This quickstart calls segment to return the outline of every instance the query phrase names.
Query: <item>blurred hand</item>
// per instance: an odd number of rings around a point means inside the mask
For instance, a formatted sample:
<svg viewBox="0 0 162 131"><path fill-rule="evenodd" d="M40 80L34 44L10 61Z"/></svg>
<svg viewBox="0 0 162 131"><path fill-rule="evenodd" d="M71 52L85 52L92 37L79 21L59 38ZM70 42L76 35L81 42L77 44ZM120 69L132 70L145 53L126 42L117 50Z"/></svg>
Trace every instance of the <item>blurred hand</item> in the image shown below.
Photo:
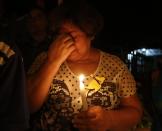
<svg viewBox="0 0 162 131"><path fill-rule="evenodd" d="M75 49L74 42L73 38L68 34L62 34L58 36L51 44L48 51L48 61L51 62L55 61L56 62L61 65L67 58Z"/></svg>
<svg viewBox="0 0 162 131"><path fill-rule="evenodd" d="M73 121L74 127L75 127L81 130L82 131L105 131L111 127L112 125L112 121L110 117L108 115L108 111L104 110L102 107L98 106L94 106L92 107L88 107L90 108L86 111L82 112L77 115L76 116Z"/></svg>

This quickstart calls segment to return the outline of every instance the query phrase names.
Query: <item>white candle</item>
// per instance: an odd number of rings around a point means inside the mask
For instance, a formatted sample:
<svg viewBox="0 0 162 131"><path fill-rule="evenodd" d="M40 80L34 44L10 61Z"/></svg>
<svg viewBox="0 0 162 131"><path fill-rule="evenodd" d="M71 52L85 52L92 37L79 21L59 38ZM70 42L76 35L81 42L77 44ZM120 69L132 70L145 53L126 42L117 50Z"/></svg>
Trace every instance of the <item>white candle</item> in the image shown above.
<svg viewBox="0 0 162 131"><path fill-rule="evenodd" d="M80 92L82 100L82 109L83 111L87 110L88 107L86 99L86 92L83 81L84 80L84 76L82 73L79 77L80 85Z"/></svg>

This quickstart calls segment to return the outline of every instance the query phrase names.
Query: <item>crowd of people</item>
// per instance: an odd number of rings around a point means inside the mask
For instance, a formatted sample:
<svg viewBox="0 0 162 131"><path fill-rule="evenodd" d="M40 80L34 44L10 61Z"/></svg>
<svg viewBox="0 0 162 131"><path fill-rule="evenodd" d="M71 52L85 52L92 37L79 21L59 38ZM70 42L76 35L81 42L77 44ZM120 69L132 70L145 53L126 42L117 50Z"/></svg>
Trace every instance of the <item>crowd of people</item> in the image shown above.
<svg viewBox="0 0 162 131"><path fill-rule="evenodd" d="M4 32L0 31L0 102L1 106L0 111L0 121L2 125L1 129L9 131L36 131L40 130L45 131L63 131L73 131L77 130L102 131L151 131L152 121L151 119L147 120L145 119L147 114L137 92L136 81L124 62L117 56L94 47L95 38L100 34L104 26L104 20L102 15L92 6L84 0L70 2L69 3L60 1L49 11L37 5L31 8L27 14L21 19L23 23L20 28L20 23L16 23L18 29L8 34ZM84 74L85 78L82 82L84 89L85 101L83 101L83 97L81 91L79 78L80 74ZM82 110L85 103L87 105L86 109Z"/></svg>

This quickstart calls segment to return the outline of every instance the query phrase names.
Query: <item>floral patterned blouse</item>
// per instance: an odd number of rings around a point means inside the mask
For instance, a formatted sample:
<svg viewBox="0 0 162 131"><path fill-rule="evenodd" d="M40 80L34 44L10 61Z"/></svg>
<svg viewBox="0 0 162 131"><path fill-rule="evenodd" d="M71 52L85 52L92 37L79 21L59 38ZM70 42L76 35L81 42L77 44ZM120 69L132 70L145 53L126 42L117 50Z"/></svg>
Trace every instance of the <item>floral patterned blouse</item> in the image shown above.
<svg viewBox="0 0 162 131"><path fill-rule="evenodd" d="M52 81L47 100L39 111L31 116L31 130L35 130L37 131L41 130L46 131L75 131L71 122L73 118L73 116L82 110L82 100L80 92L79 81L78 76L75 75L68 66L66 62L61 65L61 66L56 76L54 76ZM100 60L97 68L95 72L89 76L85 76L85 78L83 82L85 87L86 93L87 98L86 99L88 106L95 105L102 106L105 110L109 110L114 109L118 107L120 103L120 98L125 97L133 96L136 92L136 84L134 79L127 67L118 57L107 53L100 50ZM29 75L30 74L34 73L40 66L44 61L47 55L44 53L38 57L29 71Z"/></svg>

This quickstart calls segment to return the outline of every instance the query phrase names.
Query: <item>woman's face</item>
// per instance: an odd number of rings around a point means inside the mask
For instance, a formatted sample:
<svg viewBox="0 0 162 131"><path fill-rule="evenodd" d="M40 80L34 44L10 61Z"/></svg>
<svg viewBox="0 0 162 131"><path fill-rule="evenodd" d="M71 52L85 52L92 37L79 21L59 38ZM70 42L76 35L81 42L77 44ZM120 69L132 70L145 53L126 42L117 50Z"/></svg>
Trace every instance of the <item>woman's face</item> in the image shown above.
<svg viewBox="0 0 162 131"><path fill-rule="evenodd" d="M75 61L82 60L86 59L90 50L91 42L91 38L89 37L76 26L73 24L69 22L66 22L62 24L59 34L60 32L61 34L64 33L71 35L72 39L73 37L74 43L74 44L76 48L71 54L68 58L68 60Z"/></svg>

